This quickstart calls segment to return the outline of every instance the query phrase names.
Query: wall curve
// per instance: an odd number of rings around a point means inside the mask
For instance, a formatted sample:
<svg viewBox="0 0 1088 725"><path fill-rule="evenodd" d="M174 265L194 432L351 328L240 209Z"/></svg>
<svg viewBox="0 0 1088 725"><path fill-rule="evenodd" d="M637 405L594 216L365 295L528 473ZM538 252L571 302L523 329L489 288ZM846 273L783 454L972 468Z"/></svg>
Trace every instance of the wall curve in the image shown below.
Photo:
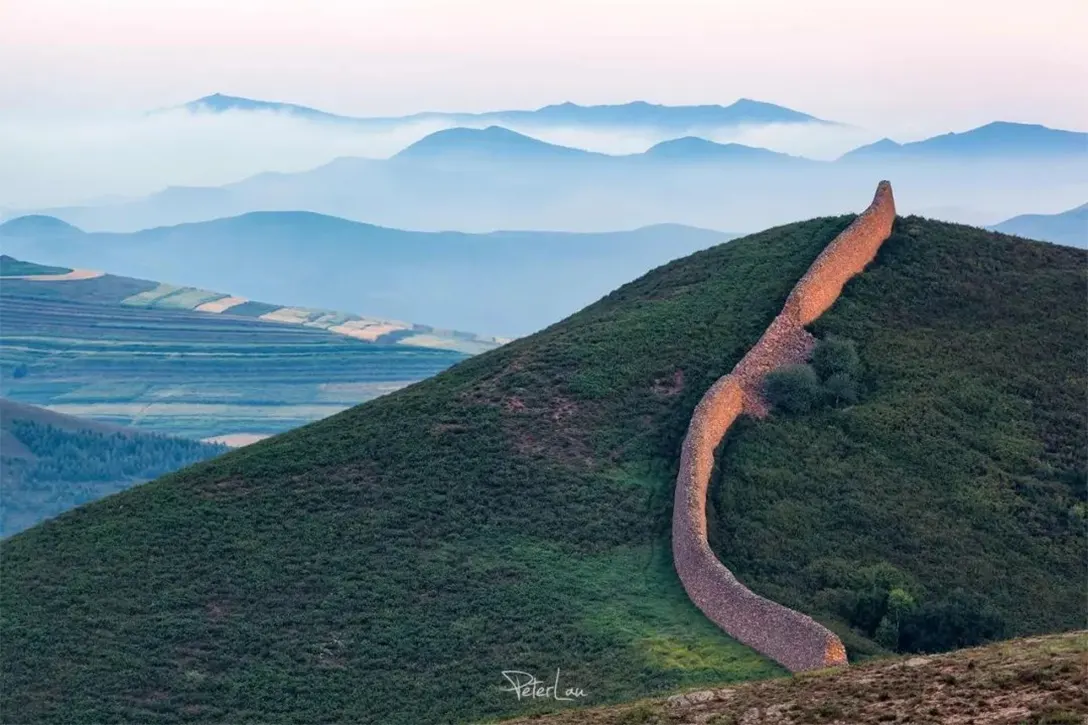
<svg viewBox="0 0 1088 725"><path fill-rule="evenodd" d="M815 342L804 326L814 321L835 303L847 281L864 270L890 235L895 217L895 206L890 182L880 181L872 204L825 248L794 287L780 312L757 342L731 372L716 381L696 406L683 444L674 501L673 526L673 549L675 568L690 599L714 622L731 636L795 672L847 663L845 648L835 634L806 615L759 596L743 585L714 555L707 542L706 498L714 463L714 452L732 423L742 412L762 418L768 411L761 392L764 375L778 367L806 361Z"/></svg>

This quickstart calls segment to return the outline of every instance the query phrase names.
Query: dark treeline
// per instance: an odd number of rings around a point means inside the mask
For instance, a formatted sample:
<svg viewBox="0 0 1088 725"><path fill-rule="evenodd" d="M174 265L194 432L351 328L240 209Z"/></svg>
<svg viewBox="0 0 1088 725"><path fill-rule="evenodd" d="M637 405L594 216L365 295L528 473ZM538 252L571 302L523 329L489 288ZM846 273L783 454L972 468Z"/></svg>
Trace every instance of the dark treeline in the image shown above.
<svg viewBox="0 0 1088 725"><path fill-rule="evenodd" d="M0 461L0 514L0 534L7 535L68 509L125 488L135 483L155 478L226 452L226 446L153 434L106 433L86 430L72 432L41 422L17 420L10 422L10 433L28 448L37 460L3 457Z"/></svg>

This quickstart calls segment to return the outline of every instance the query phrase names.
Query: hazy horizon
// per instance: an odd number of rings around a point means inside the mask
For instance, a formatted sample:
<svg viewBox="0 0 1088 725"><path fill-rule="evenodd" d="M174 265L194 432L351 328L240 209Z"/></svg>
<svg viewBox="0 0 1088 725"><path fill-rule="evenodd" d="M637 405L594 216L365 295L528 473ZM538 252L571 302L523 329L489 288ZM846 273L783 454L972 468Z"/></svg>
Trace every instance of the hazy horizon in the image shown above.
<svg viewBox="0 0 1088 725"><path fill-rule="evenodd" d="M672 105L731 102L742 96L775 103L819 116L906 137L972 127L996 119L1080 130L1088 126L1088 95L1069 93L1088 76L1088 56L1082 52L1078 29L1088 25L1088 6L1076 0L1041 0L1037 3L923 0L893 9L878 3L835 0L815 13L798 0L770 0L742 5L698 0L656 4L593 0L503 3L498 0L372 0L366 3L326 0L318 5L287 0L241 0L225 5L209 0L14 0L0 9L0 65L22 71L0 76L0 106L7 115L29 116L136 112L175 105L216 92L306 105L348 115L400 115L420 111L482 111L503 108L535 108L554 103L606 104L641 100Z"/></svg>
<svg viewBox="0 0 1088 725"><path fill-rule="evenodd" d="M640 101L670 105L730 104L742 97L772 103L850 126L779 124L704 129L698 135L826 161L883 136L907 142L1003 120L1074 130L1088 129L1088 95L1070 93L1088 73L1075 29L1088 23L1088 5L1068 0L1042 0L1026 10L1020 3L926 0L892 10L880 4L835 0L816 14L797 0L771 0L743 5L697 0L650 4L595 0L502 3L497 0L379 0L310 4L289 0L238 0L225 6L211 0L16 0L0 6L0 65L20 70L0 77L0 213L97 202L103 198L144 196L172 186L223 186L262 172L303 172L343 156L385 158L449 123L419 122L382 130L326 126L275 113L147 114L215 93L297 104L348 116L395 116L424 111L471 112L534 108L570 101L586 106ZM506 127L552 143L614 154L636 153L681 134L642 128L536 127L506 123ZM723 228L748 227L741 218ZM1051 206L1069 201L1064 193Z"/></svg>

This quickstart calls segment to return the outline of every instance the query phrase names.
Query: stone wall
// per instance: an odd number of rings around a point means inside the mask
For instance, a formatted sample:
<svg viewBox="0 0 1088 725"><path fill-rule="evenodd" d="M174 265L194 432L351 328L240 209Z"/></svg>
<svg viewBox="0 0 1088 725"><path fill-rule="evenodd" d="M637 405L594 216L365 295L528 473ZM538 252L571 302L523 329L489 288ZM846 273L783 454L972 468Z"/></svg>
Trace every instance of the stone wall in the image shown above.
<svg viewBox="0 0 1088 725"><path fill-rule="evenodd" d="M780 366L806 361L815 341L804 328L832 306L848 279L863 271L890 234L896 214L890 183L881 181L872 204L823 250L789 295L783 309L756 344L734 368L711 387L695 408L683 446L675 495L673 522L673 548L675 567L691 600L728 634L795 672L847 663L845 650L839 638L812 618L752 593L715 557L707 542L706 501L716 448L735 419L743 413L761 417L768 411L761 392L764 375Z"/></svg>

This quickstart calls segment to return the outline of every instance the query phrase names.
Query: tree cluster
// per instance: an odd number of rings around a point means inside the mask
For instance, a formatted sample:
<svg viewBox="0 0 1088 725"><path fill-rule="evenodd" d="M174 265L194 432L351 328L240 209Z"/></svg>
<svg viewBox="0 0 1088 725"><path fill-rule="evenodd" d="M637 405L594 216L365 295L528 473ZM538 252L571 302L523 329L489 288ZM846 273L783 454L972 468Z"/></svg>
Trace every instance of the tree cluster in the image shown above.
<svg viewBox="0 0 1088 725"><path fill-rule="evenodd" d="M830 337L817 343L813 353L811 363L786 366L767 374L764 384L764 393L774 409L790 413L803 414L822 407L848 405L857 402L859 395L858 378L861 366L855 343L849 339Z"/></svg>

